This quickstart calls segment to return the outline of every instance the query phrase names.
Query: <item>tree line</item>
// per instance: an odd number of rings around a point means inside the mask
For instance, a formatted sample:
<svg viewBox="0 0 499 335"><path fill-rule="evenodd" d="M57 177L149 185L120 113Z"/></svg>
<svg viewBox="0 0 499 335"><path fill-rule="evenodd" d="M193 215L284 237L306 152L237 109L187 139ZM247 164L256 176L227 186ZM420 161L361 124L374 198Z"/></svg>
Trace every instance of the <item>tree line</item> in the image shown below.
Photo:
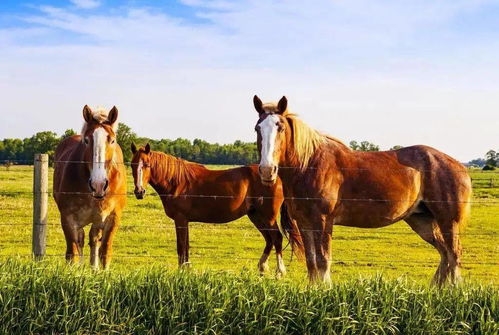
<svg viewBox="0 0 499 335"><path fill-rule="evenodd" d="M145 137L139 137L130 127L123 123L119 123L117 134L117 141L123 151L125 162L129 162L132 156L130 146L132 142L142 146L149 142L152 149L191 161L207 164L245 165L258 162L258 157L256 142L245 142L238 140L230 144L210 143L201 139L188 140L183 138L171 139L152 139ZM47 153L52 161L57 144L63 139L76 134L74 130L68 129L60 136L51 131L45 131L39 132L30 137L22 139L16 138L7 138L0 141L0 162L9 162L24 164L31 164L35 153ZM499 154L491 149L486 155L485 159L471 161L470 163L481 167L486 166L494 168L498 165ZM353 150L364 151L379 151L381 147L368 141L352 141L348 144ZM398 145L389 149L391 150L403 148Z"/></svg>

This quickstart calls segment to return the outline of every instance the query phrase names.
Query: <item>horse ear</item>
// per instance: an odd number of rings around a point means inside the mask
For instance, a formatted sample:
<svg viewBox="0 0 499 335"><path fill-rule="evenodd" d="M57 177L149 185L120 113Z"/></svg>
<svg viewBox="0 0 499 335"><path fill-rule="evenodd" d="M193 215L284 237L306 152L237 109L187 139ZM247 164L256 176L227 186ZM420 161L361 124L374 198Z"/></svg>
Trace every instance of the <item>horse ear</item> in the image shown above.
<svg viewBox="0 0 499 335"><path fill-rule="evenodd" d="M278 104L278 108L279 114L283 114L287 109L287 106L288 102L286 97L284 96L279 100Z"/></svg>
<svg viewBox="0 0 499 335"><path fill-rule="evenodd" d="M109 124L113 125L116 121L118 117L118 110L115 105L113 107L108 114L108 120Z"/></svg>
<svg viewBox="0 0 499 335"><path fill-rule="evenodd" d="M131 150L134 155L137 151L137 149L135 143L132 142L131 145Z"/></svg>
<svg viewBox="0 0 499 335"><path fill-rule="evenodd" d="M255 95L253 99L254 106L256 110L259 114L262 114L264 112L263 108L263 104L260 98L256 95Z"/></svg>
<svg viewBox="0 0 499 335"><path fill-rule="evenodd" d="M85 105L83 108L83 115L84 119L87 123L91 121L93 119L93 115L92 111L88 105Z"/></svg>
<svg viewBox="0 0 499 335"><path fill-rule="evenodd" d="M145 152L147 154L151 153L150 152L150 145L148 142L145 147L144 153Z"/></svg>

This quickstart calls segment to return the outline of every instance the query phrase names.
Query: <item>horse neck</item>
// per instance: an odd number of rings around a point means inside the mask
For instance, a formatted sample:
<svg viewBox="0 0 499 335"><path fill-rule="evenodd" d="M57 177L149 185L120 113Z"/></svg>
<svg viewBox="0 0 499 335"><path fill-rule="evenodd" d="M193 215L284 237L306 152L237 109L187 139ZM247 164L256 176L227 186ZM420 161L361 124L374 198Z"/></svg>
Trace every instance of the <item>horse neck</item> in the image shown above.
<svg viewBox="0 0 499 335"><path fill-rule="evenodd" d="M191 179L195 177L195 170L190 167L188 162L164 153L158 152L151 152L151 174L150 183L153 188L158 191L170 193L176 193L179 191L184 191L190 184Z"/></svg>
<svg viewBox="0 0 499 335"><path fill-rule="evenodd" d="M284 150L283 160L280 165L282 166L289 167L289 169L280 169L280 171L284 170L284 175L295 175L303 173L309 169L317 168L320 163L325 160L316 158L323 155L319 152L326 150L329 156L335 156L350 152L352 150L339 140L328 135L319 135L321 138L319 143L315 144L315 147L306 164L304 165L300 159L294 138L295 138L295 134L292 132L297 130L290 126L288 129L294 129L291 131L286 132L286 142ZM310 127L308 130L312 130Z"/></svg>

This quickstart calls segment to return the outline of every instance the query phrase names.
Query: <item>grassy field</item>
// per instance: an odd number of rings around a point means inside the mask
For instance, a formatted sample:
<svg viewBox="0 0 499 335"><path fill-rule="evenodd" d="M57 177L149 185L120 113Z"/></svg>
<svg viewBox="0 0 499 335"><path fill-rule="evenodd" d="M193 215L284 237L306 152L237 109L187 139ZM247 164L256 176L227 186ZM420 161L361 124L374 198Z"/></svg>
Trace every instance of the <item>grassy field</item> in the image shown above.
<svg viewBox="0 0 499 335"><path fill-rule="evenodd" d="M411 280L428 282L433 274L439 260L438 252L419 238L403 221L386 228L371 230L337 227L333 235L333 280L344 280L354 276L381 273L389 279L407 275ZM122 223L114 244L113 269L130 269L155 264L170 269L175 269L177 265L174 223L165 216L159 197L149 196L142 200L136 200L132 195L128 200ZM472 173L475 195L471 218L462 235L464 251L463 264L464 279L499 285L499 173L483 173L479 171ZM194 270L212 269L239 272L246 269L256 272L256 265L264 245L263 239L248 218L244 217L231 223L222 225L191 223L191 259ZM33 167L28 166L13 166L8 170L0 168L0 256L14 256L29 257L31 250L32 180ZM62 259L65 252L65 244L57 209L50 195L47 252L51 258ZM302 281L306 274L304 265L290 258L289 247L285 250L285 259L288 270L288 279ZM129 192L133 191L133 181L130 175L128 184ZM272 258L270 262L272 273L275 265ZM90 252L86 246L86 255Z"/></svg>
<svg viewBox="0 0 499 335"><path fill-rule="evenodd" d="M115 243L112 271L94 272L87 266L68 267L64 261L65 244L54 201L50 197L47 257L43 262L31 263L32 166L13 166L10 170L0 169L0 334L43 334L47 333L104 334L162 334L166 333L227 334L499 334L499 263L497 255L499 250L499 173L472 172L475 194L471 219L463 233L463 274L466 282L457 288L447 288L441 291L428 284L439 260L437 253L402 222L383 229L367 230L337 227L333 239L333 286L307 287L305 266L290 257L289 247L285 252L288 277L275 281L273 270L265 277L258 276L256 266L263 247L263 239L246 217L226 225L192 223L191 228L191 271L176 271L177 263L173 222L165 216L159 199L152 195L141 201L130 196ZM128 191L134 189L131 177Z"/></svg>
<svg viewBox="0 0 499 335"><path fill-rule="evenodd" d="M449 288L442 290L401 280L386 281L379 277L367 279L353 279L335 284L328 288L320 287L304 288L292 283L261 278L245 270L238 275L213 271L195 274L185 271L165 271L159 266L145 267L137 271L115 270L107 272L95 272L83 267L68 267L53 261L37 263L11 260L0 264L0 333L7 334L242 334L498 334L499 303L497 291L492 287L464 286L459 289Z"/></svg>

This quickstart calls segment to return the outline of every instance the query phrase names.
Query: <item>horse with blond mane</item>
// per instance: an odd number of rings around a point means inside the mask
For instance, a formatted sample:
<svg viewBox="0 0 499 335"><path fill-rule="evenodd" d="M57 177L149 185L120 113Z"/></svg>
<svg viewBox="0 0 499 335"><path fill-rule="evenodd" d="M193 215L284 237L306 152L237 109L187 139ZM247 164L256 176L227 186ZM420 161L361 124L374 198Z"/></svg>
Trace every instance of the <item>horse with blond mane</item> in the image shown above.
<svg viewBox="0 0 499 335"><path fill-rule="evenodd" d="M210 170L200 164L191 162L157 151L151 151L149 144L142 148L138 148L132 143L132 170L135 186L134 192L138 200L143 198L149 183L161 198L166 215L174 220L177 238L177 250L179 267L189 263L189 222L220 223L226 223L247 215L252 222L264 237L266 244L258 264L259 271L263 273L268 269L267 260L274 245L277 261L277 275L282 277L286 272L282 256L282 235L277 224L277 217L281 208L281 224L284 231L288 236L294 253L300 256L303 251L303 245L295 222L289 218L283 202L282 187L279 179L272 185L265 186L260 182L257 165L247 166L223 170Z"/></svg>
<svg viewBox="0 0 499 335"><path fill-rule="evenodd" d="M61 222L67 244L66 257L67 261L74 262L78 255L83 262L84 232L83 228L92 222L89 234L90 256L90 263L94 268L98 268L100 263L103 268L108 268L110 264L112 255L112 242L120 222L122 211L126 203L126 172L122 152L116 141L118 111L115 106L108 112L101 108L93 110L86 105L83 109L84 125L80 135L74 135L63 140L56 148L53 191L55 200L61 215Z"/></svg>
<svg viewBox="0 0 499 335"><path fill-rule="evenodd" d="M280 177L291 216L296 219L303 239L308 272L310 281L330 281L331 235L335 225L365 228L379 228L403 220L424 240L437 249L441 259L433 281L440 285L448 281L455 283L460 277L459 271L461 260L460 228L468 217L472 191L470 178L465 167L453 158L428 146L419 145L383 152L355 152L335 138L317 132L287 110L288 100L284 97L277 103L264 103L255 95L253 102L259 117L256 127L258 149L260 156L259 172L263 183L272 184Z"/></svg>

